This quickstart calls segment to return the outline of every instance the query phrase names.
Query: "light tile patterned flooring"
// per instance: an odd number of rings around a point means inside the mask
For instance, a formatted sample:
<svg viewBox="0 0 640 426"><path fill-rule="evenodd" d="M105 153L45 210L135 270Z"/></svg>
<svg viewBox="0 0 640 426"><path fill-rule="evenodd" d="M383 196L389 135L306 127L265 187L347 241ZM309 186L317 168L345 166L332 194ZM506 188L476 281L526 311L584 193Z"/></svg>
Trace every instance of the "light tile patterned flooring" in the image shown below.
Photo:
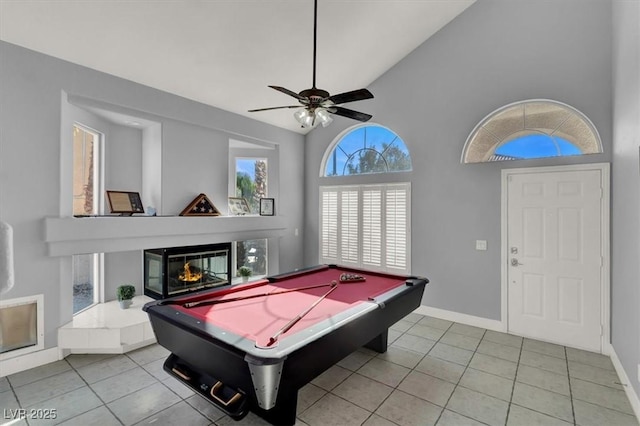
<svg viewBox="0 0 640 426"><path fill-rule="evenodd" d="M393 326L389 333L390 347L384 355L364 349L351 354L299 391L298 425L361 425L372 426L395 425L572 425L639 425L609 358L601 355L482 329L411 313ZM85 426L90 425L262 425L266 423L251 413L240 422L235 422L163 371L162 366L168 352L157 344L123 355L72 355L63 360L0 379L0 406L3 410L0 424L25 425L57 424ZM18 408L57 409L56 421L11 421L13 410Z"/></svg>

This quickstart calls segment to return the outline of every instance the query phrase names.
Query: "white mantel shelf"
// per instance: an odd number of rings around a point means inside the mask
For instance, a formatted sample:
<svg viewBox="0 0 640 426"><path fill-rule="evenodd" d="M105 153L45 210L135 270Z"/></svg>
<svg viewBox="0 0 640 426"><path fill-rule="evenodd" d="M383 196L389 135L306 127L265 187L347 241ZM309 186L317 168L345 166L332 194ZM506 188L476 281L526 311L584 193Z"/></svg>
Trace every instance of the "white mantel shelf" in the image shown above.
<svg viewBox="0 0 640 426"><path fill-rule="evenodd" d="M135 216L129 217L106 216L102 217L84 217L44 218L45 239L49 256L62 256L87 253L103 253L187 245L195 245L251 239L279 237L283 235L286 229L284 218L280 216L228 216L206 217L166 216Z"/></svg>

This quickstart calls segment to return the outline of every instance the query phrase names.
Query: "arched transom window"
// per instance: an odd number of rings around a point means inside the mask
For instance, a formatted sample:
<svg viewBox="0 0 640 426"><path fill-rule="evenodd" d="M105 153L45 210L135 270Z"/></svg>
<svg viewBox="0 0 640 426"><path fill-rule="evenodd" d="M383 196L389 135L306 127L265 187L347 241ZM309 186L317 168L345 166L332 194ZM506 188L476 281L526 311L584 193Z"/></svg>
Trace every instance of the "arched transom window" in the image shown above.
<svg viewBox="0 0 640 426"><path fill-rule="evenodd" d="M471 163L579 155L602 152L602 144L596 129L589 119L579 111L565 104L550 100L528 100L507 105L491 113L476 126L467 139L461 159L462 163Z"/></svg>
<svg viewBox="0 0 640 426"><path fill-rule="evenodd" d="M323 163L324 176L342 176L377 173L383 173L399 171L410 171L412 166L409 152L403 140L396 134L388 128L378 125L365 124L349 129L337 138L337 142L332 150L328 150L329 154L325 156Z"/></svg>

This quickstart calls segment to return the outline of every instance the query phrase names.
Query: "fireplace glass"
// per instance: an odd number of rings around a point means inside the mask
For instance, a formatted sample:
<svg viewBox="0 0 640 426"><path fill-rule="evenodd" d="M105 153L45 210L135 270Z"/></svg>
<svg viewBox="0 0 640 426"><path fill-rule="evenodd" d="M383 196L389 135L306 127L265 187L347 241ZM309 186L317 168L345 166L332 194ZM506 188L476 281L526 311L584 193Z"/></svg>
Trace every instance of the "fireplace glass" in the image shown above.
<svg viewBox="0 0 640 426"><path fill-rule="evenodd" d="M186 293L200 291L215 287L229 285L231 281L231 260L230 255L231 243L217 244L144 250L144 294L153 298L161 299Z"/></svg>

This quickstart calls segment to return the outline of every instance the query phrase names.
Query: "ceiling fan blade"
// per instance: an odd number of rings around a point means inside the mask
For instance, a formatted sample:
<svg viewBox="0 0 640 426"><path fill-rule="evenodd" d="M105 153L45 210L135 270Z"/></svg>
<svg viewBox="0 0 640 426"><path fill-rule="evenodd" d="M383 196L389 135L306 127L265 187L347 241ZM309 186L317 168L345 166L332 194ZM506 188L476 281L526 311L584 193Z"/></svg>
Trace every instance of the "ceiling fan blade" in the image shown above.
<svg viewBox="0 0 640 426"><path fill-rule="evenodd" d="M360 89L338 94L331 96L327 99L331 101L335 104L339 104L357 101L366 99L370 99L374 97L372 93L366 89Z"/></svg>
<svg viewBox="0 0 640 426"><path fill-rule="evenodd" d="M349 118L360 121L365 122L372 118L372 115L337 106L332 107L327 110L331 113Z"/></svg>
<svg viewBox="0 0 640 426"><path fill-rule="evenodd" d="M270 110L278 109L293 108L300 108L304 106L300 105L291 105L289 106L285 106L271 107L256 109L248 110L248 112L256 112Z"/></svg>
<svg viewBox="0 0 640 426"><path fill-rule="evenodd" d="M307 98L302 96L297 93L283 87L270 85L269 87L281 92L289 95L301 101L307 101Z"/></svg>

